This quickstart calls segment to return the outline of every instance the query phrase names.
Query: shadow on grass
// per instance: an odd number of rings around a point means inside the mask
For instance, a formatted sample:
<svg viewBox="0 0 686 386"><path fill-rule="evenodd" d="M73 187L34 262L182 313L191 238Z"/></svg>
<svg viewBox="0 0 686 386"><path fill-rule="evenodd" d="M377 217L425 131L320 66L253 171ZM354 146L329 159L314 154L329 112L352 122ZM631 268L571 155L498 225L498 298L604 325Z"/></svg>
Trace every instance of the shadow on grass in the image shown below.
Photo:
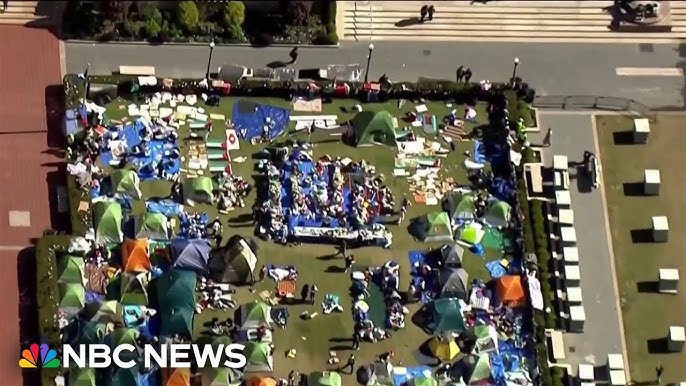
<svg viewBox="0 0 686 386"><path fill-rule="evenodd" d="M647 339L647 349L650 354L655 354L668 353L668 345L667 338L661 338Z"/></svg>
<svg viewBox="0 0 686 386"><path fill-rule="evenodd" d="M404 28L402 27L407 27L420 24L422 23L421 19L417 17L413 17L409 18L403 19L395 23L394 22L395 27Z"/></svg>
<svg viewBox="0 0 686 386"><path fill-rule="evenodd" d="M642 282L637 282L636 286L639 293L658 293L659 291L659 283L656 281L640 281Z"/></svg>
<svg viewBox="0 0 686 386"><path fill-rule="evenodd" d="M326 268L325 272L330 273L344 273L345 271L346 270L342 267L333 265L331 265Z"/></svg>
<svg viewBox="0 0 686 386"><path fill-rule="evenodd" d="M625 196L643 196L644 194L644 184L640 182L633 182L629 183L623 183L623 192Z"/></svg>
<svg viewBox="0 0 686 386"><path fill-rule="evenodd" d="M633 145L635 144L633 140L633 132L631 131L619 131L617 132L613 132L613 140L615 145Z"/></svg>
<svg viewBox="0 0 686 386"><path fill-rule="evenodd" d="M633 243L651 243L653 242L652 231L651 229L633 229L635 230L631 230L631 238Z"/></svg>

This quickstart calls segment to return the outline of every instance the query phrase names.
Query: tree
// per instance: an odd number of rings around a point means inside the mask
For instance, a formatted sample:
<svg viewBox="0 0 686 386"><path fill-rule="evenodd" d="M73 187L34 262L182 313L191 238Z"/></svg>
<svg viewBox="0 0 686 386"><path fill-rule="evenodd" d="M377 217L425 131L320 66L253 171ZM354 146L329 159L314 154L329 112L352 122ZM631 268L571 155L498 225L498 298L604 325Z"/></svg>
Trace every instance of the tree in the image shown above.
<svg viewBox="0 0 686 386"><path fill-rule="evenodd" d="M188 32L193 32L197 29L199 22L199 13L196 5L194 1L182 1L178 3L177 14L177 20L180 25Z"/></svg>
<svg viewBox="0 0 686 386"><path fill-rule="evenodd" d="M161 25L163 17L159 9L154 3L150 2L142 2L138 3L137 2L139 18L144 21L154 20Z"/></svg>
<svg viewBox="0 0 686 386"><path fill-rule="evenodd" d="M310 14L311 8L311 3L306 1L294 0L296 1L289 1L286 7L286 18L289 24L295 26L301 26L305 25Z"/></svg>
<svg viewBox="0 0 686 386"><path fill-rule="evenodd" d="M229 1L225 8L223 21L228 33L232 39L237 39L243 37L244 33L242 26L245 20L245 4L241 1Z"/></svg>
<svg viewBox="0 0 686 386"><path fill-rule="evenodd" d="M161 25L157 21L153 19L150 19L145 22L145 31L146 35L149 39L153 39L157 38L160 33L162 29Z"/></svg>
<svg viewBox="0 0 686 386"><path fill-rule="evenodd" d="M102 11L104 19L112 21L114 23L118 23L123 21L129 14L133 1L107 1L102 4Z"/></svg>

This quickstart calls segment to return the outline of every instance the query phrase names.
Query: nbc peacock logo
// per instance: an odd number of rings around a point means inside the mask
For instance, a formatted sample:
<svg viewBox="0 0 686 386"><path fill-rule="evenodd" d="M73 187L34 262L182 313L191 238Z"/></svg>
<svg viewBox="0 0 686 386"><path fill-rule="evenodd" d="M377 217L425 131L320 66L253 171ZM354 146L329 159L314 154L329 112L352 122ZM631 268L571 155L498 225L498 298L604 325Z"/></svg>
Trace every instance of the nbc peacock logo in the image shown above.
<svg viewBox="0 0 686 386"><path fill-rule="evenodd" d="M29 348L22 351L20 360L19 361L19 367L28 369L45 368L60 368L60 361L57 357L57 353L54 349L50 349L47 344L40 344L33 343Z"/></svg>

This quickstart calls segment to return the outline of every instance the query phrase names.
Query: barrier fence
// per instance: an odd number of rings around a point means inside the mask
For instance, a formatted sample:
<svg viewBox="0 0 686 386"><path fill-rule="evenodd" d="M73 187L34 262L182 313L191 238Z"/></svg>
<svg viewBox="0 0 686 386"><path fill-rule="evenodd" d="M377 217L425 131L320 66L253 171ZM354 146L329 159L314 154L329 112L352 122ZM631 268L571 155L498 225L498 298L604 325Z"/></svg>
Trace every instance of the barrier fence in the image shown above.
<svg viewBox="0 0 686 386"><path fill-rule="evenodd" d="M613 97L583 96L573 96L537 95L534 100L532 106L538 108L555 108L564 110L585 109L592 109L618 111L625 111L637 114L655 123L658 115L648 107L634 100L625 98Z"/></svg>

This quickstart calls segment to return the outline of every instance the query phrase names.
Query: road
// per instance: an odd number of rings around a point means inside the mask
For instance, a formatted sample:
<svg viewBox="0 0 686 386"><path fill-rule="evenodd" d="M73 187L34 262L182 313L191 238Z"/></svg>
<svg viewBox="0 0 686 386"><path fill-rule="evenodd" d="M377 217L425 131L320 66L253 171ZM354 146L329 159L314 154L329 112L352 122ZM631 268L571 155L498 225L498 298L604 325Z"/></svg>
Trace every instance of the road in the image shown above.
<svg viewBox="0 0 686 386"><path fill-rule="evenodd" d="M433 78L454 79L456 66L465 65L472 69L475 80L488 79L494 81L509 79L512 73L514 57L521 59L516 73L533 86L539 94L611 96L631 98L657 109L684 109L684 76L618 76L615 69L625 67L686 69L686 46L675 45L601 44L483 43L463 43L377 42L374 47L369 77L376 78L385 73L393 80L415 80L420 76ZM87 63L91 63L91 74L108 74L117 69L120 64L156 66L158 75L176 77L203 77L206 71L209 48L201 46L165 46L65 43L67 72L83 72ZM239 47L215 47L212 61L213 69L225 63L240 64L252 67L263 67L274 61L287 61L290 48L280 47L261 48ZM319 68L329 64L366 63L368 43L346 42L340 49L301 48L297 68Z"/></svg>

